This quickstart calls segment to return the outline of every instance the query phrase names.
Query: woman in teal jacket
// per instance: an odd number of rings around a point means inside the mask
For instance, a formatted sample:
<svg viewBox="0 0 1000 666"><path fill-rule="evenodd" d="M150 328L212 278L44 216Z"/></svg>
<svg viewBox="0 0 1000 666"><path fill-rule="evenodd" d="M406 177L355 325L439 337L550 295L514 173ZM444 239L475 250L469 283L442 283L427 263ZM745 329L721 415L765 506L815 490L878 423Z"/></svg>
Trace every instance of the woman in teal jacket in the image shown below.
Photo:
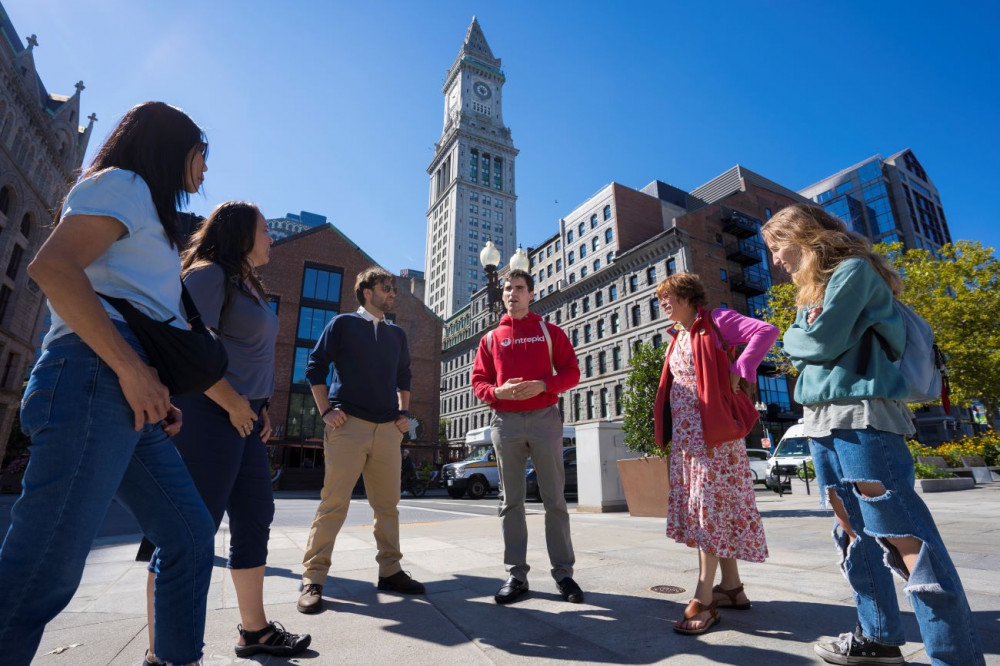
<svg viewBox="0 0 1000 666"><path fill-rule="evenodd" d="M847 664L863 663L904 664L899 646L905 643L892 573L906 581L905 591L911 599L927 652L934 664L984 664L984 657L961 582L927 507L914 490L914 465L903 436L914 434L911 411L901 400L908 394L907 383L894 363L901 355L906 341L903 320L893 303L903 284L884 257L873 252L867 240L850 233L842 223L819 207L797 204L779 211L761 230L774 262L789 273L798 289L796 320L783 337L784 348L799 372L794 398L804 406L804 421L818 480L836 514L834 537L841 551L841 567L853 590L858 613L858 627L833 641L814 645L815 652L828 663Z"/></svg>

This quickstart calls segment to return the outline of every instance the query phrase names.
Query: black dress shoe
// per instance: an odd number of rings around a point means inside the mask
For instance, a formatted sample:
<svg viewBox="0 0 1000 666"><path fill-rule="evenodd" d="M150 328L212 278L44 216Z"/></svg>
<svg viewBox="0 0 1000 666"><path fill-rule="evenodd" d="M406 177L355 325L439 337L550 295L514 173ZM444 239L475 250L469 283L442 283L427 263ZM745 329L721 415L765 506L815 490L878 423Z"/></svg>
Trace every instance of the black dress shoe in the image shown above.
<svg viewBox="0 0 1000 666"><path fill-rule="evenodd" d="M514 576L510 576L494 597L496 603L503 605L511 603L528 592L529 588L527 581L521 581Z"/></svg>
<svg viewBox="0 0 1000 666"><path fill-rule="evenodd" d="M581 603L584 599L584 593L576 582L571 577L567 577L557 582L557 586L563 598L570 603Z"/></svg>

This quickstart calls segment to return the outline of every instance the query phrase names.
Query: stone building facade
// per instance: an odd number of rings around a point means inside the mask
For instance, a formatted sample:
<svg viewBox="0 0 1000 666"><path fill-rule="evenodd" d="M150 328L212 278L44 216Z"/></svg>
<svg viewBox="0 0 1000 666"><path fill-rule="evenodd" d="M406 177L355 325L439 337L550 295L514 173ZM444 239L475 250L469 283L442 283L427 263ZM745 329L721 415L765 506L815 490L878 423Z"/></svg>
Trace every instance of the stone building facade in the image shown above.
<svg viewBox="0 0 1000 666"><path fill-rule="evenodd" d="M81 165L96 117L92 114L86 127L80 127L80 96L85 86L79 81L72 96L48 93L35 67L33 52L39 42L33 34L23 44L1 4L0 7L0 185L0 464L4 459L11 428L18 409L23 382L36 354L47 313L44 296L27 274L27 265L47 237L54 220L52 213L70 188Z"/></svg>
<svg viewBox="0 0 1000 666"><path fill-rule="evenodd" d="M359 306L354 291L355 278L361 271L378 264L333 225L328 224L278 240L272 245L270 262L260 270L270 300L279 317L280 325L276 348L276 390L271 402L271 415L276 434L273 444L278 445L284 467L281 487L317 488L322 485L323 471L322 444L323 424L316 409L305 374L308 355L328 321L337 314L356 311ZM410 410L416 437L411 446L416 463L434 460L438 434L442 323L418 298L401 288L397 293L394 312L386 315L406 331L411 358L412 380Z"/></svg>

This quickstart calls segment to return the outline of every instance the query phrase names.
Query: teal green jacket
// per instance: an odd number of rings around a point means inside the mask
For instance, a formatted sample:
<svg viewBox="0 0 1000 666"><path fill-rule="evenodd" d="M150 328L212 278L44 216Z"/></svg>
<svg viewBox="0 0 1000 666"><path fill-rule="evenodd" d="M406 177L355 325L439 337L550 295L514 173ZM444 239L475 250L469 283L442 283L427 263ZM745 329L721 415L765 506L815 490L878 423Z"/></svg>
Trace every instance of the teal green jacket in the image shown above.
<svg viewBox="0 0 1000 666"><path fill-rule="evenodd" d="M903 399L908 393L907 383L892 361L901 356L905 343L905 329L901 315L895 310L892 290L865 258L851 258L841 262L832 275L826 289L821 313L811 325L806 324L809 308L800 309L793 324L783 337L783 347L800 373L793 395L800 404L811 405L844 399L876 398ZM858 373L858 359L865 345L870 346L870 357L867 368ZM894 358L889 358L874 335L864 335L869 327L881 335Z"/></svg>

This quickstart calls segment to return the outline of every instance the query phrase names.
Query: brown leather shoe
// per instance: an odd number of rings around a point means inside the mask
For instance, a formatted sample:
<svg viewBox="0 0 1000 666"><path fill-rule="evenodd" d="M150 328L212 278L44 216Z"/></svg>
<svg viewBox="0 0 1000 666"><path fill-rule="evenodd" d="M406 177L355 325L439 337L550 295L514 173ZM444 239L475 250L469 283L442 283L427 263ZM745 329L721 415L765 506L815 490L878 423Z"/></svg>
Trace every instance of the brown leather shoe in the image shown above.
<svg viewBox="0 0 1000 666"><path fill-rule="evenodd" d="M323 611L323 601L322 594L323 586L318 584L305 584L302 589L302 592L297 603L297 610L302 613L307 614L314 614Z"/></svg>

